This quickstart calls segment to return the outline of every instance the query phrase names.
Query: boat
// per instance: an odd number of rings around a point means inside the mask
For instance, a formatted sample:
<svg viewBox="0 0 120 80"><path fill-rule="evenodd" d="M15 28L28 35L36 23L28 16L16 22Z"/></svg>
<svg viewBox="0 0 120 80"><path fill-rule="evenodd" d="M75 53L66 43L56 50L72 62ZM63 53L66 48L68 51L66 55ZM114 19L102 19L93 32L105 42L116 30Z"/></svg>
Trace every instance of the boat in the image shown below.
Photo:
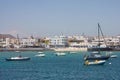
<svg viewBox="0 0 120 80"><path fill-rule="evenodd" d="M56 56L65 56L67 54L62 52L58 52L54 54L56 54Z"/></svg>
<svg viewBox="0 0 120 80"><path fill-rule="evenodd" d="M36 55L35 56L45 57L45 54L44 53L40 53Z"/></svg>
<svg viewBox="0 0 120 80"><path fill-rule="evenodd" d="M110 58L110 55L109 54L105 55L103 55L99 52L93 53L95 52L91 53L89 54L91 55L85 55L84 60L106 60Z"/></svg>
<svg viewBox="0 0 120 80"><path fill-rule="evenodd" d="M20 51L15 51L16 53L20 53Z"/></svg>
<svg viewBox="0 0 120 80"><path fill-rule="evenodd" d="M100 60L90 61L86 60L84 64L85 65L104 65L106 61L104 60Z"/></svg>
<svg viewBox="0 0 120 80"><path fill-rule="evenodd" d="M30 58L28 57L17 56L19 57L14 57L6 58L6 61L23 61L30 60Z"/></svg>
<svg viewBox="0 0 120 80"><path fill-rule="evenodd" d="M100 51L98 50L103 51L113 51L113 48L107 45L105 40L104 37L102 30L98 22L98 38L99 42L98 40L99 44L95 46L92 46L92 45L87 48L87 51ZM103 42L106 44L101 44L100 41L100 32L102 36L104 41ZM101 42L102 42L103 41L101 41Z"/></svg>
<svg viewBox="0 0 120 80"><path fill-rule="evenodd" d="M117 58L117 55L112 55L109 57L113 58Z"/></svg>
<svg viewBox="0 0 120 80"><path fill-rule="evenodd" d="M78 52L70 52L70 54L73 54Z"/></svg>
<svg viewBox="0 0 120 80"><path fill-rule="evenodd" d="M44 53L42 52L38 51L40 52L37 53Z"/></svg>
<svg viewBox="0 0 120 80"><path fill-rule="evenodd" d="M103 55L101 54L100 43L101 45L100 40L100 30L102 34L102 31L98 22L98 51L94 52L89 55L85 55L84 58L84 60L106 60L110 58L110 54ZM102 35L103 37L103 34Z"/></svg>

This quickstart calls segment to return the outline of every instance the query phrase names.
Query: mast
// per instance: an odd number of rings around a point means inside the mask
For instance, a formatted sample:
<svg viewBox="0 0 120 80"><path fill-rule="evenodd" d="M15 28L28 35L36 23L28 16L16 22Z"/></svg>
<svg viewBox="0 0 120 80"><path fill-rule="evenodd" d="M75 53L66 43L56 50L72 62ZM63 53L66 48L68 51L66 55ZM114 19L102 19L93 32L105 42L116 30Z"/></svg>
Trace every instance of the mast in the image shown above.
<svg viewBox="0 0 120 80"><path fill-rule="evenodd" d="M98 49L100 53L100 44L101 46L100 39L100 32L102 36L105 44L107 46L106 40L105 39L101 28L99 24L98 22L98 43L99 49Z"/></svg>
<svg viewBox="0 0 120 80"><path fill-rule="evenodd" d="M98 22L98 51L100 54L100 26Z"/></svg>
<svg viewBox="0 0 120 80"><path fill-rule="evenodd" d="M100 32L102 36L105 44L107 46L106 40L105 39L101 28L98 22L99 32L99 38L100 36ZM99 39L100 41L100 38Z"/></svg>

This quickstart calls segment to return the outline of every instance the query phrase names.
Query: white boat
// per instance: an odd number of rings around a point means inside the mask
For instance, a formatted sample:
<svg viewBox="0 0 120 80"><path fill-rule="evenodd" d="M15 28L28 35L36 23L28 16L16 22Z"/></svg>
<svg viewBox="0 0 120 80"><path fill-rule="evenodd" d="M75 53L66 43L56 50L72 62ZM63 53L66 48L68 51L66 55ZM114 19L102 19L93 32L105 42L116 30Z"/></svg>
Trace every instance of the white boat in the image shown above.
<svg viewBox="0 0 120 80"><path fill-rule="evenodd" d="M45 54L41 53L36 55L35 56L45 57Z"/></svg>
<svg viewBox="0 0 120 80"><path fill-rule="evenodd" d="M73 54L77 52L75 52L70 52L70 54Z"/></svg>
<svg viewBox="0 0 120 80"><path fill-rule="evenodd" d="M38 51L40 52L37 53L44 53L42 52Z"/></svg>
<svg viewBox="0 0 120 80"><path fill-rule="evenodd" d="M20 51L15 51L16 53L20 53Z"/></svg>
<svg viewBox="0 0 120 80"><path fill-rule="evenodd" d="M99 60L91 61L87 61L89 60L85 61L84 65L105 65L103 64L107 61L103 60L101 60L97 61Z"/></svg>
<svg viewBox="0 0 120 80"><path fill-rule="evenodd" d="M117 58L117 55L112 55L109 57L113 58Z"/></svg>
<svg viewBox="0 0 120 80"><path fill-rule="evenodd" d="M54 54L56 54L56 56L65 56L67 54L62 52L58 52Z"/></svg>
<svg viewBox="0 0 120 80"><path fill-rule="evenodd" d="M30 60L30 58L29 57L25 57L20 56L16 57L6 58L6 61L23 61Z"/></svg>

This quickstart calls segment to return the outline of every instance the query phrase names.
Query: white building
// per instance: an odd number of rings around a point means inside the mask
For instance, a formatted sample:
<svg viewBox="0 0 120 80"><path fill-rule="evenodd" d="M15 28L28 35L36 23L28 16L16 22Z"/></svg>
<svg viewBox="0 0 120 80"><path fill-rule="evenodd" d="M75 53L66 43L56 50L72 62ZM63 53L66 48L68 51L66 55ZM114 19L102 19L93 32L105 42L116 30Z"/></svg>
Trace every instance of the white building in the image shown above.
<svg viewBox="0 0 120 80"><path fill-rule="evenodd" d="M68 46L68 38L65 36L56 36L51 38L50 39L50 47L56 47L57 48L64 47Z"/></svg>
<svg viewBox="0 0 120 80"><path fill-rule="evenodd" d="M0 34L0 45L1 49L3 47L7 48L6 47L10 48L8 47L13 47L14 41L14 39L17 39L15 37L9 34Z"/></svg>
<svg viewBox="0 0 120 80"><path fill-rule="evenodd" d="M34 47L38 41L38 39L30 38L22 38L24 39L20 39L20 47Z"/></svg>
<svg viewBox="0 0 120 80"><path fill-rule="evenodd" d="M71 36L73 37L69 36L69 47L82 48L87 48L88 46L88 42L86 37L82 36Z"/></svg>

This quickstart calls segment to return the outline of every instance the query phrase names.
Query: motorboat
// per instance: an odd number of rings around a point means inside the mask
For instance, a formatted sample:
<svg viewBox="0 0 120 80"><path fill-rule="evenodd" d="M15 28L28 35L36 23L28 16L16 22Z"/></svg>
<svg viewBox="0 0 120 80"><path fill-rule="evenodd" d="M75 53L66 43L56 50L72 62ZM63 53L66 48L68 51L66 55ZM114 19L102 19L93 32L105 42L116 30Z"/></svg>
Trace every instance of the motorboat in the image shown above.
<svg viewBox="0 0 120 80"><path fill-rule="evenodd" d="M70 54L73 54L78 52L72 52L74 51L70 52Z"/></svg>
<svg viewBox="0 0 120 80"><path fill-rule="evenodd" d="M15 51L16 53L20 53L20 51Z"/></svg>
<svg viewBox="0 0 120 80"><path fill-rule="evenodd" d="M42 52L38 51L40 52L37 53L44 53Z"/></svg>
<svg viewBox="0 0 120 80"><path fill-rule="evenodd" d="M17 56L19 57L14 57L6 58L6 61L23 61L30 60L30 58L28 57Z"/></svg>
<svg viewBox="0 0 120 80"><path fill-rule="evenodd" d="M112 55L109 57L113 58L117 58L117 55Z"/></svg>
<svg viewBox="0 0 120 80"><path fill-rule="evenodd" d="M54 54L56 54L56 56L65 56L67 54L62 52L58 52Z"/></svg>
<svg viewBox="0 0 120 80"><path fill-rule="evenodd" d="M36 55L35 56L45 57L45 54L44 53L40 53Z"/></svg>
<svg viewBox="0 0 120 80"><path fill-rule="evenodd" d="M105 65L103 64L107 61L104 60L100 60L90 61L86 60L84 64L85 65Z"/></svg>

